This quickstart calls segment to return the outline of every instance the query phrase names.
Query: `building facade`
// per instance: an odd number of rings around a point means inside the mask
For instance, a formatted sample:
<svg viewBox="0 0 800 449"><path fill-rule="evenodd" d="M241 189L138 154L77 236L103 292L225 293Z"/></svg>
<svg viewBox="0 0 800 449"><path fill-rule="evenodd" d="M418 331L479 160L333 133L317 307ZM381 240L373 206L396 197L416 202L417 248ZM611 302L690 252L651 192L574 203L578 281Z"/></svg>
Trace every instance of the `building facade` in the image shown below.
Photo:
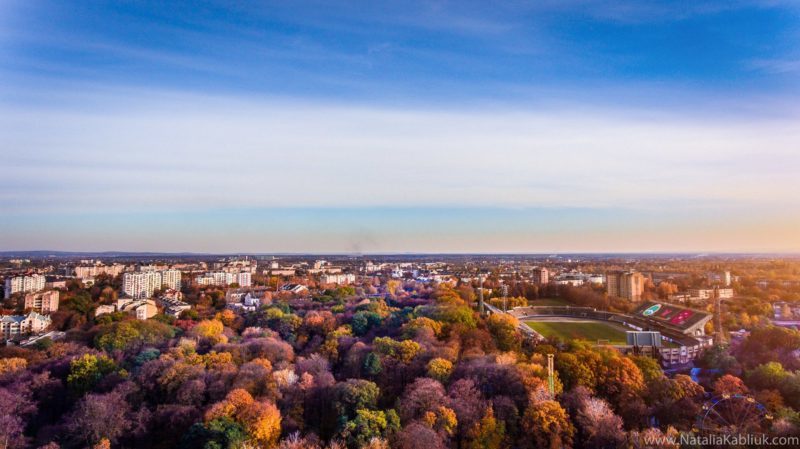
<svg viewBox="0 0 800 449"><path fill-rule="evenodd" d="M4 287L5 298L9 298L13 294L18 293L37 292L45 288L46 278L44 275L36 274L28 276L21 276L9 277L5 279L5 289Z"/></svg>
<svg viewBox="0 0 800 449"><path fill-rule="evenodd" d="M6 315L0 316L0 337L4 340L13 340L34 333L39 333L44 331L51 324L51 320L49 316L40 314L35 312L32 312L27 315Z"/></svg>
<svg viewBox="0 0 800 449"><path fill-rule="evenodd" d="M549 283L550 279L550 273L548 269L543 267L534 268L532 272L533 282L538 285L544 285Z"/></svg>
<svg viewBox="0 0 800 449"><path fill-rule="evenodd" d="M252 277L250 271L243 271L236 274L236 279L237 279L236 283L241 287L250 287L252 284Z"/></svg>
<svg viewBox="0 0 800 449"><path fill-rule="evenodd" d="M161 272L162 279L161 280L162 287L173 290L179 291L181 288L181 271L172 269L174 270L166 270Z"/></svg>
<svg viewBox="0 0 800 449"><path fill-rule="evenodd" d="M126 312L134 315L139 320L145 320L151 318L157 314L158 310L155 301L150 299L134 300L119 299L117 303L117 311L122 312Z"/></svg>
<svg viewBox="0 0 800 449"><path fill-rule="evenodd" d="M248 287L252 285L252 276L250 272L246 271L235 273L223 271L216 271L199 276L195 278L195 283L199 285L213 285L226 287L234 283L238 284L241 287Z"/></svg>
<svg viewBox="0 0 800 449"><path fill-rule="evenodd" d="M57 290L43 292L31 293L26 294L24 302L24 308L32 310L41 314L49 314L58 311L60 294Z"/></svg>
<svg viewBox="0 0 800 449"><path fill-rule="evenodd" d="M335 274L326 274L322 275L320 279L322 284L333 284L344 285L351 284L355 282L356 278L355 274L349 273L339 273Z"/></svg>
<svg viewBox="0 0 800 449"><path fill-rule="evenodd" d="M102 274L108 275L113 277L117 276L125 271L125 266L120 264L115 264L111 265L88 265L76 266L74 269L75 276L79 279L90 279Z"/></svg>
<svg viewBox="0 0 800 449"><path fill-rule="evenodd" d="M140 299L152 297L155 290L161 288L162 284L162 277L160 272L147 271L147 272L124 273L123 277L123 293L131 298Z"/></svg>
<svg viewBox="0 0 800 449"><path fill-rule="evenodd" d="M644 290L645 277L641 273L634 271L617 271L607 273L606 277L607 283L606 289L609 296L623 298L632 301L637 302L642 300L642 294Z"/></svg>
<svg viewBox="0 0 800 449"><path fill-rule="evenodd" d="M714 289L710 288L705 289L689 289L688 292L691 296L702 300L706 300L714 298ZM733 298L734 294L734 290L731 288L718 288L719 298L728 299Z"/></svg>

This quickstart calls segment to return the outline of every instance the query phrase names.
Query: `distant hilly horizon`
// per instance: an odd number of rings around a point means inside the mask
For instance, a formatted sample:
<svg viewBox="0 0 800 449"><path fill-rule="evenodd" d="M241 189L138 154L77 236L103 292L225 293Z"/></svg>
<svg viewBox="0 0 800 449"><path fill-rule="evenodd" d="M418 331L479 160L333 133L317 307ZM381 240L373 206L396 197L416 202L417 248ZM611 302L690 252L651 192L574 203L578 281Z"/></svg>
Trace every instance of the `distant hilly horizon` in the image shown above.
<svg viewBox="0 0 800 449"><path fill-rule="evenodd" d="M608 258L629 256L646 257L762 257L800 257L800 253L762 252L709 252L705 251L691 252L518 252L428 252L421 251L395 252L243 252L200 252L184 251L180 252L158 251L63 251L41 250L0 250L0 257L32 257L36 258L49 257L154 257L162 256L175 257L242 256L262 257L267 256L345 256L350 257L373 256L513 256L548 257L554 258L573 257Z"/></svg>

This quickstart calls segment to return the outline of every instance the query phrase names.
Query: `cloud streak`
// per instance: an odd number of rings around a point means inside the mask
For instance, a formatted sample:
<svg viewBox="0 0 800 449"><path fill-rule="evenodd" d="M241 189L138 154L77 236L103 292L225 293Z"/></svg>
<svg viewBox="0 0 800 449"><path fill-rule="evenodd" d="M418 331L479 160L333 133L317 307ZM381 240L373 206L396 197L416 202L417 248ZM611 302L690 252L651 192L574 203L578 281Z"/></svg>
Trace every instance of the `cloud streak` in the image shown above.
<svg viewBox="0 0 800 449"><path fill-rule="evenodd" d="M505 206L509 207L596 206L658 207L670 203L795 203L793 167L800 166L796 145L800 136L795 117L757 121L730 118L717 120L673 113L607 108L479 109L397 108L323 102L240 99L160 92L141 92L136 95L104 95L80 112L72 108L6 108L0 111L3 155L6 167L0 204L7 213L60 210L65 207L92 212L108 209L134 210L219 207Z"/></svg>

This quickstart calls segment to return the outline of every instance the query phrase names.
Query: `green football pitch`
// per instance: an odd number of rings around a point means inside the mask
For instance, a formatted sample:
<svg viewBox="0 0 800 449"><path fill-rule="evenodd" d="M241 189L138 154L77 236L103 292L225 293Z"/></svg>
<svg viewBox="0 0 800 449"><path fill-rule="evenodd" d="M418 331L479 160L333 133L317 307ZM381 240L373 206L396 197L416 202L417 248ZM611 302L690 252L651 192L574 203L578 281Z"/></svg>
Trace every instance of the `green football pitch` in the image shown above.
<svg viewBox="0 0 800 449"><path fill-rule="evenodd" d="M626 335L625 331L604 323L598 322L578 322L544 321L526 321L525 323L535 331L547 338L553 337L557 337L563 340L582 339L594 342L601 340L608 340L610 344L618 344L622 345L626 344Z"/></svg>

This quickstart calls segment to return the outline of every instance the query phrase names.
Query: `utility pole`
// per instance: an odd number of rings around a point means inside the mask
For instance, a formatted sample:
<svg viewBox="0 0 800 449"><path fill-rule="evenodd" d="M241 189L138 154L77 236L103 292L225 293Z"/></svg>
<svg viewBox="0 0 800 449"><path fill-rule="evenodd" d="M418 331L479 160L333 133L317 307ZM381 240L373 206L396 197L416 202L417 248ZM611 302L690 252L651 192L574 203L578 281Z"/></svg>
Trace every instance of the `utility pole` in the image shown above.
<svg viewBox="0 0 800 449"><path fill-rule="evenodd" d="M547 359L548 381L548 390L552 399L554 396L554 354L547 354Z"/></svg>

